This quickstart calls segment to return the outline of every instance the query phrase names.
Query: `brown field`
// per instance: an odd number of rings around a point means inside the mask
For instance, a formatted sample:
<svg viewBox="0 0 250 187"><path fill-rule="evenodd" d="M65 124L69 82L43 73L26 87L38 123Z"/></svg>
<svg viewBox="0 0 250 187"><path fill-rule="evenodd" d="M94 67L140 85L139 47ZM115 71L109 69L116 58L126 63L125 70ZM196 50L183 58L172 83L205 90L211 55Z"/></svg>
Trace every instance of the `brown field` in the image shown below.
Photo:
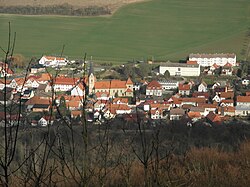
<svg viewBox="0 0 250 187"><path fill-rule="evenodd" d="M23 1L17 0L0 0L0 6L16 6L20 5L24 6L28 5L33 6L40 6L55 5L59 5L64 4L66 3L76 7L80 7L97 6L102 6L109 7L112 11L112 12L116 10L122 6L131 3L133 3L145 1L146 0L69 0L71 1L65 0L52 0L54 1L48 0L21 0Z"/></svg>

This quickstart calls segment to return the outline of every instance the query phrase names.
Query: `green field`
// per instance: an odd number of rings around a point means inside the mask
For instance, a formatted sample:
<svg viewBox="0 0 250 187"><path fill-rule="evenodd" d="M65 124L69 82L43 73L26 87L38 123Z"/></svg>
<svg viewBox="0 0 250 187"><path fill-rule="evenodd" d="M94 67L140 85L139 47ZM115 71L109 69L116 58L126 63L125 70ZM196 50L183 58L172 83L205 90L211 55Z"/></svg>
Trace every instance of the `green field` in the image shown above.
<svg viewBox="0 0 250 187"><path fill-rule="evenodd" d="M145 59L150 58L166 60L177 60L186 58L190 52L210 52L214 53L227 52L235 52L241 58L240 53L243 47L243 43L247 30L250 25L250 0L153 0L152 1L128 5L118 10L112 17L93 17L89 18L75 17L39 16L0 15L0 46L6 47L8 32L8 22L10 21L12 25L12 30L17 32L16 52L24 55L28 57L34 56L39 57L44 54L49 55L54 55L59 54L64 43L65 47L64 55L73 58L81 58L85 52L95 60L105 61L124 62L133 59Z"/></svg>

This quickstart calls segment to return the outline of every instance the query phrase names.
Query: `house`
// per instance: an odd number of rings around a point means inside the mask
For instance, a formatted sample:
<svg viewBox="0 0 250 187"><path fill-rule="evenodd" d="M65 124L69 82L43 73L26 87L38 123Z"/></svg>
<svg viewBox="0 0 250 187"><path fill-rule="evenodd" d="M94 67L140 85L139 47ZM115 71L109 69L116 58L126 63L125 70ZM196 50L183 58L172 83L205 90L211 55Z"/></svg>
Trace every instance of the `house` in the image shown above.
<svg viewBox="0 0 250 187"><path fill-rule="evenodd" d="M65 76L59 77L61 76L54 78L52 82L50 82L50 86L53 86L55 92L56 91L69 91L75 87L75 86L79 84L80 79L79 78L63 77Z"/></svg>
<svg viewBox="0 0 250 187"><path fill-rule="evenodd" d="M49 112L51 107L51 105L49 104L34 104L30 110L34 112L45 112L45 111Z"/></svg>
<svg viewBox="0 0 250 187"><path fill-rule="evenodd" d="M223 107L225 106L220 106L218 109L218 114L222 116L235 116L235 111L236 111L235 107L231 106L227 106Z"/></svg>
<svg viewBox="0 0 250 187"><path fill-rule="evenodd" d="M213 74L216 69L220 68L220 66L215 63L211 66L210 67L209 69L212 73Z"/></svg>
<svg viewBox="0 0 250 187"><path fill-rule="evenodd" d="M132 111L130 107L127 106L129 105L123 104L110 104L104 112L104 116L106 119L110 119L115 117L116 115L121 114L130 114Z"/></svg>
<svg viewBox="0 0 250 187"><path fill-rule="evenodd" d="M0 90L2 90L6 87L11 88L12 87L11 84L11 80L7 79L5 83L5 80L4 79L0 79Z"/></svg>
<svg viewBox="0 0 250 187"><path fill-rule="evenodd" d="M193 112L196 113L196 112L200 113L200 114L202 117L205 116L205 108L201 107L194 106L190 108L189 112Z"/></svg>
<svg viewBox="0 0 250 187"><path fill-rule="evenodd" d="M174 108L170 110L170 120L179 120L185 115L185 111L182 109L178 108Z"/></svg>
<svg viewBox="0 0 250 187"><path fill-rule="evenodd" d="M43 116L43 117L39 119L38 124L39 125L43 127L45 127L49 125L52 125L54 121L53 117L51 116Z"/></svg>
<svg viewBox="0 0 250 187"><path fill-rule="evenodd" d="M52 75L48 73L43 73L36 79L39 84L46 84L50 81L52 80Z"/></svg>
<svg viewBox="0 0 250 187"><path fill-rule="evenodd" d="M163 74L167 71L169 71L171 77L172 76L187 76L185 77L194 76L199 76L200 74L200 66L197 64L193 64L179 63L165 62L167 63L163 63L158 67L157 72L159 74L165 75Z"/></svg>
<svg viewBox="0 0 250 187"><path fill-rule="evenodd" d="M232 65L228 63L227 64L223 66L221 71L221 75L227 75L231 76L233 73Z"/></svg>
<svg viewBox="0 0 250 187"><path fill-rule="evenodd" d="M247 77L242 79L241 81L242 85L247 86L250 84L250 76Z"/></svg>
<svg viewBox="0 0 250 187"><path fill-rule="evenodd" d="M112 102L114 104L124 104L128 105L128 101L129 102L128 98L114 98Z"/></svg>
<svg viewBox="0 0 250 187"><path fill-rule="evenodd" d="M234 97L234 92L230 91L226 92L221 92L220 95L221 100L228 99L233 99Z"/></svg>
<svg viewBox="0 0 250 187"><path fill-rule="evenodd" d="M207 92L194 92L192 95L192 97L199 98L205 98L207 101L209 98L210 94Z"/></svg>
<svg viewBox="0 0 250 187"><path fill-rule="evenodd" d="M35 96L33 97L27 101L24 105L26 106L26 110L29 112L30 111L38 112L49 111L49 110L51 106L51 98L45 98L37 96Z"/></svg>
<svg viewBox="0 0 250 187"><path fill-rule="evenodd" d="M71 117L73 118L77 118L78 116L81 117L83 112L80 110L73 110L75 111L71 111Z"/></svg>
<svg viewBox="0 0 250 187"><path fill-rule="evenodd" d="M14 72L10 69L8 64L3 62L0 62L0 77L6 77L4 76L8 77L13 76Z"/></svg>
<svg viewBox="0 0 250 187"><path fill-rule="evenodd" d="M30 72L31 74L35 74L41 72L45 72L45 67L41 64L34 64L36 65L32 65L30 68Z"/></svg>
<svg viewBox="0 0 250 187"><path fill-rule="evenodd" d="M184 97L186 98L179 98L180 102L181 102L181 106L186 105L188 104L193 106L197 106L201 104L205 104L206 103L206 99L204 98L193 98L195 97L188 98Z"/></svg>
<svg viewBox="0 0 250 187"><path fill-rule="evenodd" d="M67 65L68 61L66 58L60 57L47 56L43 56L39 61L39 65L40 64L44 66L47 67L51 66L52 67L64 66Z"/></svg>
<svg viewBox="0 0 250 187"><path fill-rule="evenodd" d="M70 101L66 101L66 105L69 110L73 111L74 110L78 110L82 108L83 104L81 101L77 100L68 100Z"/></svg>
<svg viewBox="0 0 250 187"><path fill-rule="evenodd" d="M238 106L242 106L250 108L250 96L237 96L236 101L236 105Z"/></svg>
<svg viewBox="0 0 250 187"><path fill-rule="evenodd" d="M221 101L220 106L223 107L229 106L233 107L234 105L234 100L232 99L225 99Z"/></svg>
<svg viewBox="0 0 250 187"><path fill-rule="evenodd" d="M206 118L210 123L215 124L221 124L222 122L222 121L221 117L217 114L213 113L215 112L210 111L206 117Z"/></svg>
<svg viewBox="0 0 250 187"><path fill-rule="evenodd" d="M215 113L217 109L218 105L217 107L217 104L199 104L198 107L200 107L204 108L204 116L208 115L209 113L210 112L214 112Z"/></svg>
<svg viewBox="0 0 250 187"><path fill-rule="evenodd" d="M147 85L146 90L146 95L149 96L162 96L162 87L160 83L158 81L154 80L152 81Z"/></svg>
<svg viewBox="0 0 250 187"><path fill-rule="evenodd" d="M106 101L110 99L109 94L108 92L96 92L95 95L97 100L106 100Z"/></svg>
<svg viewBox="0 0 250 187"><path fill-rule="evenodd" d="M80 82L72 88L70 92L71 92L71 96L82 96L80 97L85 96L85 90L84 86L82 82Z"/></svg>
<svg viewBox="0 0 250 187"><path fill-rule="evenodd" d="M241 105L237 105L235 108L235 115L238 116L248 116L250 113L250 107L248 106Z"/></svg>
<svg viewBox="0 0 250 187"><path fill-rule="evenodd" d="M195 122L201 119L202 117L201 113L198 111L189 111L187 114L188 117L194 122Z"/></svg>
<svg viewBox="0 0 250 187"><path fill-rule="evenodd" d="M207 92L207 84L203 81L199 84L198 88L198 92Z"/></svg>
<svg viewBox="0 0 250 187"><path fill-rule="evenodd" d="M232 65L232 66L236 66L236 55L234 53L230 53L224 54L223 53L219 54L215 53L217 54L190 54L189 57L189 61L197 61L197 62L199 65L204 67L211 66L214 64L218 65L219 66L223 66L228 63Z"/></svg>
<svg viewBox="0 0 250 187"><path fill-rule="evenodd" d="M191 94L191 90L190 85L186 84L179 84L178 89L178 93L183 96L190 95Z"/></svg>
<svg viewBox="0 0 250 187"><path fill-rule="evenodd" d="M166 119L167 116L166 113L164 115L164 110L162 109L157 109L159 108L155 109L151 109L150 112L151 119Z"/></svg>
<svg viewBox="0 0 250 187"><path fill-rule="evenodd" d="M176 90L178 88L179 82L180 81L172 80L165 80L163 81L158 81L162 87L163 92L164 91L169 90Z"/></svg>
<svg viewBox="0 0 250 187"><path fill-rule="evenodd" d="M26 90L23 92L23 93L21 98L27 100L33 97L34 97L35 93L34 90L30 89Z"/></svg>

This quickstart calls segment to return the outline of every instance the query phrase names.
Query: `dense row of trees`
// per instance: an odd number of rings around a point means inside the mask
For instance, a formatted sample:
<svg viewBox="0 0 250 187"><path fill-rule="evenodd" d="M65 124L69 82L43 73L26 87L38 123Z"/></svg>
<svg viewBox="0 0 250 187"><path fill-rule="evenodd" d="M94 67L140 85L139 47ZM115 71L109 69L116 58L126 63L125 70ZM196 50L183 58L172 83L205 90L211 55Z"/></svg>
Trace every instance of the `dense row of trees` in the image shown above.
<svg viewBox="0 0 250 187"><path fill-rule="evenodd" d="M62 4L64 5L60 5L40 6L28 6L30 5L24 6L0 6L0 13L16 14L33 15L61 15L80 16L94 16L111 14L111 11L106 7L93 6L80 8L75 8L72 6L68 4Z"/></svg>

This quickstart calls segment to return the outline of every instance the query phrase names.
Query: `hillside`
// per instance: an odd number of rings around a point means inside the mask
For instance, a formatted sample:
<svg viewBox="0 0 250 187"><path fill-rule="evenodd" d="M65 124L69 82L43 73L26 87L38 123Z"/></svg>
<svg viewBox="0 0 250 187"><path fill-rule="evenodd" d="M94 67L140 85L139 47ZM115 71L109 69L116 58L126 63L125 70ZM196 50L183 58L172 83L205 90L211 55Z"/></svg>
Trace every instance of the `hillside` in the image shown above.
<svg viewBox="0 0 250 187"><path fill-rule="evenodd" d="M17 0L0 0L0 5L3 6L27 6L25 5L34 6L40 6L59 5L66 4L66 3L75 7L86 7L93 6L108 7L113 11L122 6L126 4L143 1L144 0L69 0L52 0L54 1L48 0L21 0L23 1Z"/></svg>
<svg viewBox="0 0 250 187"><path fill-rule="evenodd" d="M85 52L96 61L101 61L123 63L132 59L150 59L177 60L186 58L189 53L204 52L218 53L225 52L234 52L238 55L239 59L242 58L241 54L246 38L246 33L250 24L250 5L249 0L241 0L240 4L238 0L212 0L208 1L192 0L154 0L141 3L131 4L123 7L109 17L92 17L88 18L78 17L46 16L29 16L7 15L0 15L0 46L6 46L8 31L8 22L11 21L12 25L12 30L17 32L17 40L15 52L20 53L28 57L34 56L39 57L44 54L51 55L60 54L63 45L65 44L64 54L72 58L81 58Z"/></svg>

